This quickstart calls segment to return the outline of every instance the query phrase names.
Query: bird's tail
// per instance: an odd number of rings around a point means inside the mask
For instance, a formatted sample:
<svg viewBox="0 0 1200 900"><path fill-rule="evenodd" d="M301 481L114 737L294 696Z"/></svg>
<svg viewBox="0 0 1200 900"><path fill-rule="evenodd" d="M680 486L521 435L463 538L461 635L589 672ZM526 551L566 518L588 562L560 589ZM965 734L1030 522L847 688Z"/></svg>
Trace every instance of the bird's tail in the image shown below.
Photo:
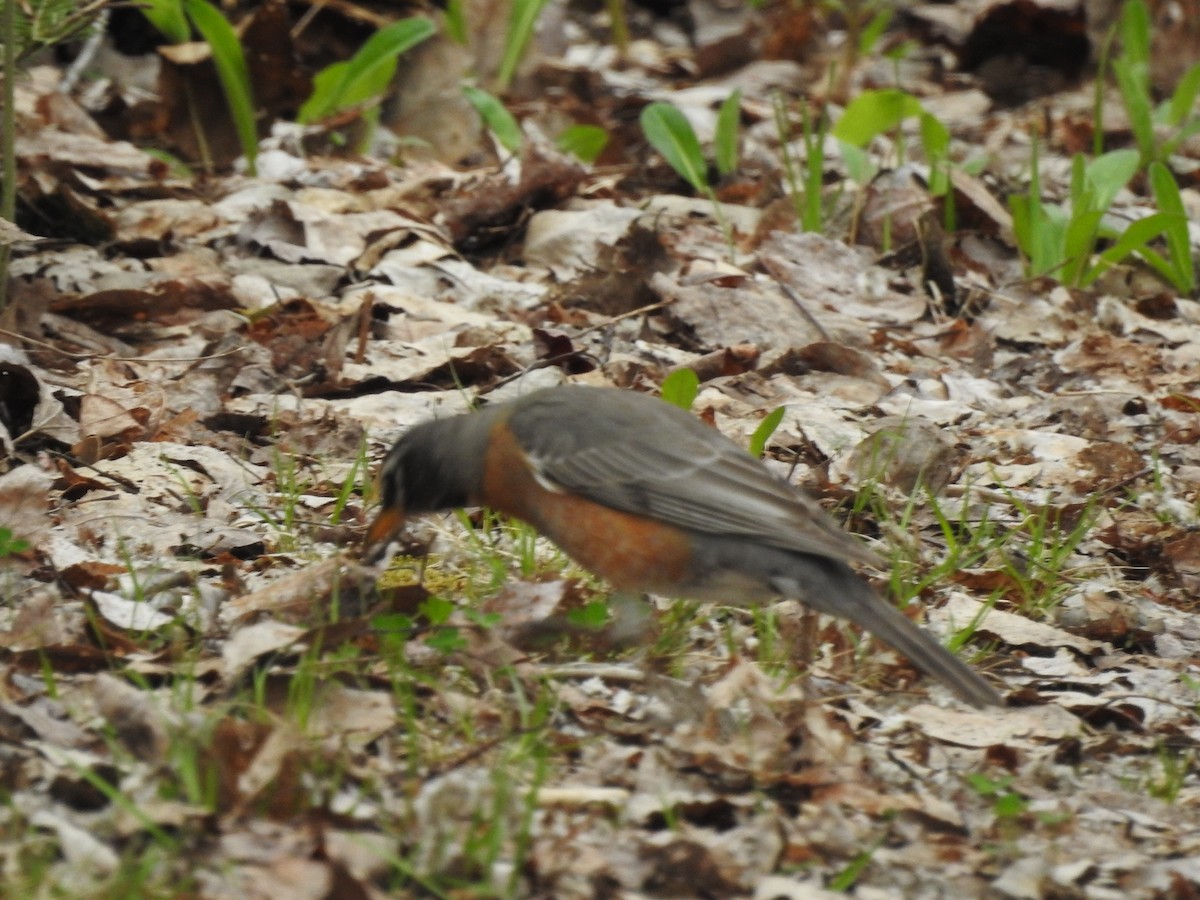
<svg viewBox="0 0 1200 900"><path fill-rule="evenodd" d="M977 707L1004 705L1004 699L982 676L942 645L933 635L916 625L877 593L847 565L837 560L809 558L805 570L806 577L800 584L799 598L807 605L823 613L852 621L907 657L921 670L951 688L959 697Z"/></svg>

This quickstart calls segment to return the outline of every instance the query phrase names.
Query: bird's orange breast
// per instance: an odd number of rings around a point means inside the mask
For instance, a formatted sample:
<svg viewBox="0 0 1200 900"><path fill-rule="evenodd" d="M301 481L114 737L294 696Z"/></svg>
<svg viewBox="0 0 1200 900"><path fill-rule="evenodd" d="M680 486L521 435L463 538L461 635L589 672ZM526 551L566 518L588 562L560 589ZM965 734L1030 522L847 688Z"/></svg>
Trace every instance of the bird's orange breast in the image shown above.
<svg viewBox="0 0 1200 900"><path fill-rule="evenodd" d="M493 428L478 500L484 505L526 521L551 540L580 565L621 589L671 594L690 579L692 568L692 543L685 531L659 521L617 510L567 492L548 489L533 476L527 456L505 423L501 421Z"/></svg>

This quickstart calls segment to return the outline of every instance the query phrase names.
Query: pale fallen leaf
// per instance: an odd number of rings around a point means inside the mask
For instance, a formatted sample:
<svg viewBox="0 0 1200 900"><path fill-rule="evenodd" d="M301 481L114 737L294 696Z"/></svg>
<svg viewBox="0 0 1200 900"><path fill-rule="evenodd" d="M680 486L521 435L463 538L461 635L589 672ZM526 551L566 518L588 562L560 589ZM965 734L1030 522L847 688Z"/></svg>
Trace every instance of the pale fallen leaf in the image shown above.
<svg viewBox="0 0 1200 900"><path fill-rule="evenodd" d="M896 715L936 740L968 747L1013 746L1023 744L1059 740L1080 735L1084 728L1083 722L1056 704L1016 709L1006 709L991 713L938 707L928 704L920 704Z"/></svg>

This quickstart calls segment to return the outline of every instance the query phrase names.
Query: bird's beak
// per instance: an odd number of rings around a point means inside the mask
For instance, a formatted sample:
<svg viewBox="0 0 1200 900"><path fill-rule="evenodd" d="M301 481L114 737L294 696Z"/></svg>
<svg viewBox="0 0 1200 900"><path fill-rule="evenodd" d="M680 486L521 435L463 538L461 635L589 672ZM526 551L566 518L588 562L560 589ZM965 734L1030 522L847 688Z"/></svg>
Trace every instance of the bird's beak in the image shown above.
<svg viewBox="0 0 1200 900"><path fill-rule="evenodd" d="M369 527L363 542L363 552L381 550L398 534L405 524L406 518L403 511L394 507L388 507L381 510Z"/></svg>

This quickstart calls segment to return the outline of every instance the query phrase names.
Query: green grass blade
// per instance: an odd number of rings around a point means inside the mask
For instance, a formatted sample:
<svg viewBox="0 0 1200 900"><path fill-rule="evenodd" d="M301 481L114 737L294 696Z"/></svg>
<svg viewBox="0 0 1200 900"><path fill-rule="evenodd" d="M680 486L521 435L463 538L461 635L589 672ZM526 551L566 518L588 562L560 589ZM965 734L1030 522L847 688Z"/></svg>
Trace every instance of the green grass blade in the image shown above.
<svg viewBox="0 0 1200 900"><path fill-rule="evenodd" d="M1063 246L1062 259L1067 263L1059 278L1066 284L1077 285L1081 280L1090 263L1103 215L1101 211L1084 209L1072 214L1066 225L1063 235Z"/></svg>
<svg viewBox="0 0 1200 900"><path fill-rule="evenodd" d="M191 29L183 9L182 0L143 0L138 5L144 17L172 43L182 43L188 41L191 35Z"/></svg>
<svg viewBox="0 0 1200 900"><path fill-rule="evenodd" d="M1159 212L1167 218L1167 226L1164 232L1170 262L1175 274L1172 283L1185 295L1192 295L1196 287L1195 264L1192 254L1187 213L1176 181L1166 166L1156 162L1150 165L1148 173L1151 186Z"/></svg>
<svg viewBox="0 0 1200 900"><path fill-rule="evenodd" d="M770 438L779 426L782 420L786 407L778 407L766 416L751 435L748 448L751 455L757 457L761 457Z"/></svg>
<svg viewBox="0 0 1200 900"><path fill-rule="evenodd" d="M1168 123L1176 127L1182 126L1190 118L1195 115L1197 97L1200 93L1200 62L1190 68L1180 81L1172 95L1169 106Z"/></svg>
<svg viewBox="0 0 1200 900"><path fill-rule="evenodd" d="M247 163L249 174L254 175L256 171L257 133L253 96L248 70L242 48L232 27L218 9L204 0L184 0L185 8L188 16L211 49L213 59Z"/></svg>
<svg viewBox="0 0 1200 900"><path fill-rule="evenodd" d="M514 0L510 17L504 52L498 72L496 87L499 92L503 92L511 84L527 44L533 32L546 0Z"/></svg>
<svg viewBox="0 0 1200 900"><path fill-rule="evenodd" d="M1123 57L1133 63L1148 64L1150 60L1151 49L1150 30L1150 17L1146 6L1142 0L1129 0L1125 4L1120 21L1120 31Z"/></svg>
<svg viewBox="0 0 1200 900"><path fill-rule="evenodd" d="M718 115L714 141L714 153L717 170L723 176L728 176L737 169L739 158L738 144L742 93L738 88L721 105Z"/></svg>
<svg viewBox="0 0 1200 900"><path fill-rule="evenodd" d="M929 166L929 190L932 196L943 196L950 190L950 176L947 162L951 138L949 130L935 116L922 111L919 118L922 140Z"/></svg>
<svg viewBox="0 0 1200 900"><path fill-rule="evenodd" d="M1115 60L1112 66L1135 140L1144 158L1148 160L1153 158L1155 151L1155 142L1151 104L1148 69L1145 64L1133 62L1126 58Z"/></svg>

